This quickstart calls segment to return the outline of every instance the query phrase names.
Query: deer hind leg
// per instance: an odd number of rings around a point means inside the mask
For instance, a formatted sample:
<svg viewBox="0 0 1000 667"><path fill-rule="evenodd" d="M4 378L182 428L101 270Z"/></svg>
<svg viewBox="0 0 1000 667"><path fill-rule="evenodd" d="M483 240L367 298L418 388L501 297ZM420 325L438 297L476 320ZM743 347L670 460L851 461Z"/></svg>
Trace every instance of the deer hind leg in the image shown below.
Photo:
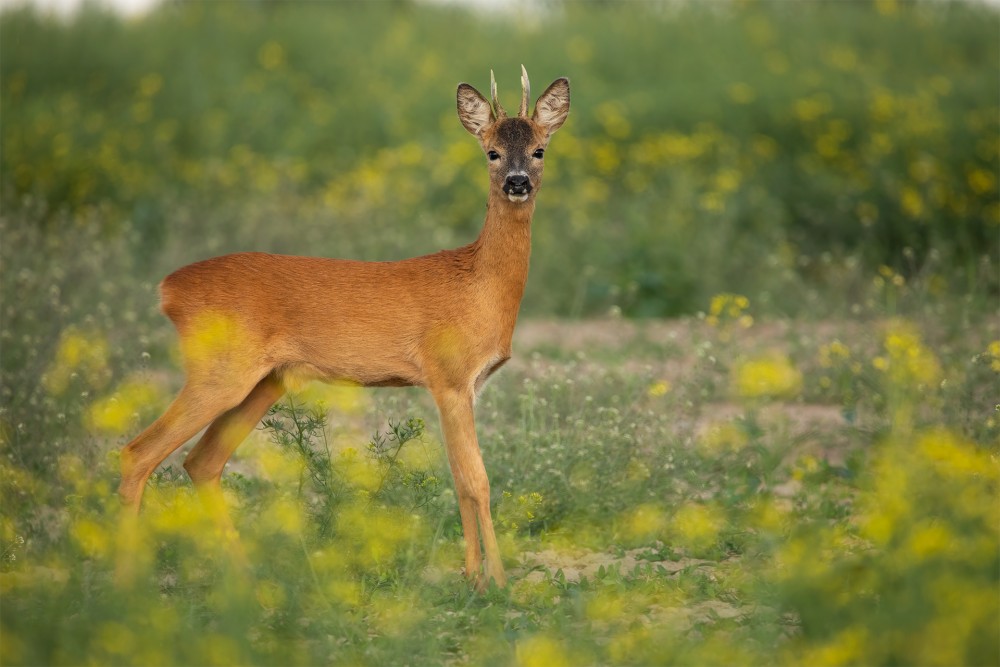
<svg viewBox="0 0 1000 667"><path fill-rule="evenodd" d="M475 430L472 393L447 390L433 392L440 414L448 457L456 487L466 547L466 576L476 582L478 588L483 588L492 579L502 587L506 581L490 510L490 487ZM484 566L480 544L480 536L485 556Z"/></svg>
<svg viewBox="0 0 1000 667"><path fill-rule="evenodd" d="M222 472L227 461L258 423L272 405L286 392L280 377L276 373L271 373L257 384L238 406L229 410L214 420L196 445L188 454L184 462L184 467L195 485L200 488L214 487L218 488Z"/></svg>
<svg viewBox="0 0 1000 667"><path fill-rule="evenodd" d="M241 544L234 524L226 508L220 483L222 472L227 461L268 410L286 392L279 375L272 373L259 382L240 404L215 419L185 459L184 466L195 486L203 504L213 520L232 559L245 571L249 571L249 561Z"/></svg>
<svg viewBox="0 0 1000 667"><path fill-rule="evenodd" d="M191 438L225 411L240 403L252 387L234 383L225 388L206 383L196 382L190 379L163 415L123 448L121 455L121 482L118 490L123 505L134 513L138 512L146 481L155 468L171 453Z"/></svg>

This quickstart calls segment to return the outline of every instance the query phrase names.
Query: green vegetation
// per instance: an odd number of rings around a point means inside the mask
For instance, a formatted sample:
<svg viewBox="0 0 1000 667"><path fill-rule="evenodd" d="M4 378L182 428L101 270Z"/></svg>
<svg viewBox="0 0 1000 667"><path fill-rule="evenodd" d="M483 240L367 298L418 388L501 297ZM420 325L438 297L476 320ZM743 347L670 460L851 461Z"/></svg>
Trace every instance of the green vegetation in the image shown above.
<svg viewBox="0 0 1000 667"><path fill-rule="evenodd" d="M994 8L956 3L912 4L881 0L871 3L632 4L622 7L548 2L542 15L483 15L417 4L226 3L169 5L135 21L88 9L69 21L12 9L0 14L0 290L0 664L485 664L539 666L590 664L997 664L1000 647L1000 462L998 272L1000 137L1000 49ZM118 531L117 450L162 409L180 383L173 331L157 310L155 284L179 264L238 249L391 260L469 242L483 220L485 162L455 116L453 92L459 79L485 90L492 67L510 109L523 61L538 93L559 74L574 82L571 119L553 140L534 226L533 264L513 359L482 393L476 413L511 585L476 595L461 578L461 527L432 403L423 391L303 386L273 411L236 455L223 480L239 543L195 495L175 455L151 482L137 533Z"/></svg>

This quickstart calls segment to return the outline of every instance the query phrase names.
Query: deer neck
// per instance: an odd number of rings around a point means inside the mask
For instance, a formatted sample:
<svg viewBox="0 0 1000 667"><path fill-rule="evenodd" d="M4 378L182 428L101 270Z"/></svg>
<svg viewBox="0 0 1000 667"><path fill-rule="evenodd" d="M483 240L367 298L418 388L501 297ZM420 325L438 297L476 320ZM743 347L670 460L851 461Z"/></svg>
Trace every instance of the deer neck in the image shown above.
<svg viewBox="0 0 1000 667"><path fill-rule="evenodd" d="M516 315L527 279L530 253L531 223L534 210L534 200L519 205L508 201L505 196L495 196L492 192L487 205L487 214L481 234L475 243L476 269L487 287L497 290L497 296L502 298L505 309L512 309Z"/></svg>

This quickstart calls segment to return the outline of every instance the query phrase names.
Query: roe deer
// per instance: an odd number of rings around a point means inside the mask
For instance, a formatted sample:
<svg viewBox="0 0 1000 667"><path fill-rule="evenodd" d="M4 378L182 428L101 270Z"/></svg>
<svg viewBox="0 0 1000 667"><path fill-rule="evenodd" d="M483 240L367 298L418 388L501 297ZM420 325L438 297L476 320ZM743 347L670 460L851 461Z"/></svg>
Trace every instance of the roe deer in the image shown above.
<svg viewBox="0 0 1000 667"><path fill-rule="evenodd" d="M205 432L183 464L198 489L217 494L225 462L284 391L284 377L347 381L365 386L424 386L431 392L439 412L447 454L456 487L465 544L465 574L480 588L492 581L506 584L490 511L490 489L474 426L474 402L485 381L510 357L512 336L528 274L531 222L543 170L543 156L551 135L565 122L570 106L569 81L557 78L538 99L529 117L529 81L522 65L522 96L518 116L509 118L499 102L491 71L491 103L473 87L462 82L457 89L458 116L466 129L477 138L488 159L490 184L485 222L477 241L460 248L395 262L372 262L252 253L226 255L188 265L169 275L160 285L162 309L178 330L186 377L184 386L167 411L122 449L120 496L131 517L138 511L146 480L164 458L207 426Z"/></svg>

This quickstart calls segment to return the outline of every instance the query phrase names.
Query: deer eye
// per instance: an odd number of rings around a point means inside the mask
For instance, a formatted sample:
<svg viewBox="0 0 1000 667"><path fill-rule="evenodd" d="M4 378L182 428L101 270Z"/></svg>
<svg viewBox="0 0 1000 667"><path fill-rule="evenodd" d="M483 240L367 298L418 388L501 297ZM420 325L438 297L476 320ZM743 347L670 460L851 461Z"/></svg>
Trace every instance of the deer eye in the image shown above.
<svg viewBox="0 0 1000 667"><path fill-rule="evenodd" d="M490 161L495 161L499 159L501 157L499 153L493 150L489 150L487 154Z"/></svg>
<svg viewBox="0 0 1000 667"><path fill-rule="evenodd" d="M544 150L542 149L538 149L533 152L533 157L537 159L542 159L544 155Z"/></svg>

